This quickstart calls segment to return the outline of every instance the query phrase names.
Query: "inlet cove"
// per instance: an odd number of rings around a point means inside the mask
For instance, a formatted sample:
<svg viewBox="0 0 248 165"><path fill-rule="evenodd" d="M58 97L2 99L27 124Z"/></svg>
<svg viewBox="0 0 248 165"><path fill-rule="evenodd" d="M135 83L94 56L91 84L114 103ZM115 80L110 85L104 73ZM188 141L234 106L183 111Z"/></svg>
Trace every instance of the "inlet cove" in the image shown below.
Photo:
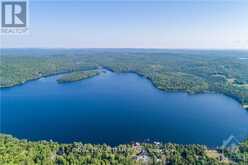
<svg viewBox="0 0 248 165"><path fill-rule="evenodd" d="M1 89L1 133L10 134L18 138L24 138L30 140L52 140L64 143L71 143L77 141L85 143L106 144L113 146L121 144L136 142L152 142L157 141L166 143L169 142L181 144L202 144L212 147L220 146L225 139L232 135L241 139L247 138L248 126L248 113L238 102L231 98L220 94L196 94L192 95L182 92L167 92L157 89L150 80L134 73L116 73L102 68L100 71L93 71L84 73L68 74L61 74L53 76L44 77L37 80L31 81L19 86ZM65 79L71 83L59 83L58 80ZM74 77L76 81L71 81Z"/></svg>

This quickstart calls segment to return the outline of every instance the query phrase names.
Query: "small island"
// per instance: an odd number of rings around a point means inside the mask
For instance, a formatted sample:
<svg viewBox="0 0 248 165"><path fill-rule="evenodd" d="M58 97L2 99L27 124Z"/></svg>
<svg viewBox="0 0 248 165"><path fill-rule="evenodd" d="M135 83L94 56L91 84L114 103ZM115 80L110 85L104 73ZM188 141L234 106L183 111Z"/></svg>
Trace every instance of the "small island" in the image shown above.
<svg viewBox="0 0 248 165"><path fill-rule="evenodd" d="M90 78L96 76L100 74L100 72L96 70L90 70L88 71L77 71L70 73L66 74L62 76L58 79L57 80L58 83L68 83L82 80Z"/></svg>
<svg viewBox="0 0 248 165"><path fill-rule="evenodd" d="M248 99L248 83L247 72L248 64L246 61L237 59L237 55L243 58L247 58L247 52L233 51L214 51L209 50L195 51L177 50L173 51L163 50L159 50L159 54L156 50L148 50L138 49L139 53L132 50L123 50L115 49L115 51L108 49L100 51L96 49L89 50L85 49L71 50L66 51L61 49L61 55L56 56L57 50L47 50L44 52L38 49L26 51L26 49L14 50L4 50L1 52L0 83L0 88L8 88L23 84L29 81L53 75L61 74L67 72L74 72L90 70L97 70L97 68L106 68L111 71L118 73L124 73L131 72L143 76L148 79L158 88L164 91L173 92L186 92L193 94L210 92L223 94L234 99L247 109ZM31 54L42 54L42 56L34 56ZM214 52L215 56L208 56ZM194 55L199 53L199 57ZM79 54L74 56L74 53Z"/></svg>

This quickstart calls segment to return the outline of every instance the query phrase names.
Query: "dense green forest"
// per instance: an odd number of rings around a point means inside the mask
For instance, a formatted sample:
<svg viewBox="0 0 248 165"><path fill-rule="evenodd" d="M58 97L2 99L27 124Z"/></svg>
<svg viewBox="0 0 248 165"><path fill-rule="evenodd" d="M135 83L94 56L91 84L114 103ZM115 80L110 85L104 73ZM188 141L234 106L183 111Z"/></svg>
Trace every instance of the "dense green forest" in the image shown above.
<svg viewBox="0 0 248 165"><path fill-rule="evenodd" d="M103 67L118 73L132 72L145 77L150 80L157 88L167 91L181 91L191 93L214 92L224 94L233 98L242 104L244 107L248 105L248 51L212 51L180 50L146 49L1 49L0 82L0 87L11 87L22 84L28 81L38 79L42 77L64 73L68 73L60 80L74 81L94 76L100 74L95 70ZM227 149L210 149L205 146L199 145L185 145L166 143L167 144L157 143L125 144L113 147L103 144L86 144L75 142L71 144L60 144L56 142L48 141L41 141L33 142L25 140L21 140L5 135L0 135L0 165L47 165L52 164L63 165L94 164L98 165L110 164L115 165L124 164L128 165L155 164L180 165L206 165L204 164L214 165L235 164L248 165L248 140L239 145L235 150Z"/></svg>
<svg viewBox="0 0 248 165"><path fill-rule="evenodd" d="M76 71L82 71L96 69L99 67L104 67L116 72L133 72L143 76L151 80L156 87L162 90L171 91L182 91L191 93L214 92L224 94L233 98L239 102L246 108L248 104L248 51L225 51L218 50L214 51L206 50L177 50L155 49L1 49L0 82L0 87L9 87L24 83L30 80L37 79L41 77L62 73Z"/></svg>
<svg viewBox="0 0 248 165"><path fill-rule="evenodd" d="M122 165L140 165L144 164L171 165L213 165L236 164L247 165L248 161L248 141L246 141L241 144L233 151L226 149L223 152L215 150L211 150L204 146L200 145L182 145L167 143L168 144L152 143L142 143L128 144L112 147L104 144L100 145L86 144L75 142L71 144L61 144L50 141L41 141L33 142L25 140L21 140L5 135L0 135L0 165L51 165L55 164L60 165Z"/></svg>
<svg viewBox="0 0 248 165"><path fill-rule="evenodd" d="M90 78L96 76L100 74L101 73L96 70L90 70L88 71L77 71L66 74L58 78L57 81L59 83L66 83L73 82L81 80Z"/></svg>

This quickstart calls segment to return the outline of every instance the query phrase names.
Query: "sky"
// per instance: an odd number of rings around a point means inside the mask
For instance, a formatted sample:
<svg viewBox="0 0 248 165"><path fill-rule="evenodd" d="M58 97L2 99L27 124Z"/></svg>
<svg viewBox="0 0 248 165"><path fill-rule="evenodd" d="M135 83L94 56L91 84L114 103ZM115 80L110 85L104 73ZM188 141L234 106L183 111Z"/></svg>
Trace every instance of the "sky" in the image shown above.
<svg viewBox="0 0 248 165"><path fill-rule="evenodd" d="M248 0L164 0L99 0L51 0L29 0L29 33L24 35L1 35L1 47L4 48L174 48L203 49L248 49Z"/></svg>

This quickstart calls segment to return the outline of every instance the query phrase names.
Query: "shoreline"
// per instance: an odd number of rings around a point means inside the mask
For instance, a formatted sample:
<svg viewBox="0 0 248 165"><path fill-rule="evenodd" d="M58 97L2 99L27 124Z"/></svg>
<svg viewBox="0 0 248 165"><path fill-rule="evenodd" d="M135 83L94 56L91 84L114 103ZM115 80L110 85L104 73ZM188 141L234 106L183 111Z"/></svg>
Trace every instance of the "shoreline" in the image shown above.
<svg viewBox="0 0 248 165"><path fill-rule="evenodd" d="M128 142L115 144L116 145L106 143L104 142L102 143L86 142L80 140L74 141L75 140L68 142L61 142L57 140L49 139L36 139L20 138L12 134L0 132L0 137L11 137L17 139L21 141L27 141L32 143L41 142L51 142L59 144L64 144L66 145L76 143L88 144L99 145L107 145L113 148L118 146L125 145L131 145L136 143L145 144L161 144L159 145L168 144L175 144L184 146L197 145L204 146L208 148L208 149L215 150L219 150L221 146L221 144L216 146L215 147L210 145L198 143L182 143L167 141L168 142L164 141L165 142L161 141L151 140L146 139L142 141L135 141L133 140ZM245 137L244 139L240 141L240 143L244 142L248 140L248 137Z"/></svg>
<svg viewBox="0 0 248 165"><path fill-rule="evenodd" d="M100 69L105 69L111 72L115 73L119 73L123 74L128 73L132 73L137 75L150 81L155 88L161 91L171 93L175 93L180 92L185 93L189 95L206 94L220 94L228 97L238 102L240 105L244 110L248 110L248 104L243 104L233 97L230 96L225 94L213 91L207 91L195 92L191 92L184 90L177 90L179 89L171 90L167 90L160 87L155 84L152 79L140 73L138 73L135 71L125 71L121 72L115 71L109 67L101 66L97 68L96 67L95 70ZM3 90L6 89L15 88L13 87L21 86L29 82L35 81L41 79L41 78L45 78L47 77L59 75L63 74L72 73L76 71L87 71L94 70L94 69L86 70L82 70L78 69L80 70L66 71L64 71L56 73L46 74L48 75L42 75L39 77L27 80L17 84L15 84L8 86L0 86L0 90L3 89ZM83 78L82 80L84 80Z"/></svg>
<svg viewBox="0 0 248 165"><path fill-rule="evenodd" d="M248 110L248 104L243 104L233 97L230 96L223 93L221 93L213 91L205 90L207 91L195 92L189 92L185 90L177 90L179 89L172 90L168 90L161 88L154 83L152 79L142 74L138 73L134 71L121 72L117 72L112 69L110 69L107 67L103 67L103 69L105 69L114 73L118 73L123 74L128 73L132 73L137 75L148 80L152 83L153 87L163 92L172 93L185 93L189 95L207 94L219 94L230 98L234 100L239 103L241 107L245 110Z"/></svg>
<svg viewBox="0 0 248 165"><path fill-rule="evenodd" d="M14 84L7 86L0 86L0 90L3 89L7 89L16 87L21 86L29 82L35 81L40 79L42 78L46 78L48 77L60 75L74 72L79 71L85 71L96 70L99 68L94 68L96 69L84 70L80 69L67 71L64 71L53 73L41 75L38 77L32 78L19 83Z"/></svg>
<svg viewBox="0 0 248 165"><path fill-rule="evenodd" d="M167 164L170 162L177 162L178 159L184 164L189 164L189 159L185 156L189 155L191 164L196 164L200 162L206 162L203 164L215 164L217 165L222 164L243 163L247 162L246 159L237 160L232 158L232 152L227 148L223 149L215 148L211 148L205 145L195 144L160 143L156 141L144 142L133 142L121 144L114 146L106 144L99 144L79 142L64 143L60 143L56 141L48 140L39 140L31 141L27 139L18 138L9 134L4 134L0 133L0 145L9 150L3 150L0 160L3 164L8 164L14 160L18 164L26 164L26 159L33 164L37 164L37 159L35 158L40 157L45 161L40 161L38 164L44 164L44 162L48 162L54 164L63 160L64 164L70 164L72 159L77 164L83 160L83 164L88 164L92 159L92 162L104 161L109 162L106 164L126 164L126 163L134 165L147 164L154 164L154 160L159 164ZM236 148L239 149L247 146L245 139L243 142L238 144ZM238 152L244 157L248 152ZM22 152L16 152L18 151L24 151Z"/></svg>

